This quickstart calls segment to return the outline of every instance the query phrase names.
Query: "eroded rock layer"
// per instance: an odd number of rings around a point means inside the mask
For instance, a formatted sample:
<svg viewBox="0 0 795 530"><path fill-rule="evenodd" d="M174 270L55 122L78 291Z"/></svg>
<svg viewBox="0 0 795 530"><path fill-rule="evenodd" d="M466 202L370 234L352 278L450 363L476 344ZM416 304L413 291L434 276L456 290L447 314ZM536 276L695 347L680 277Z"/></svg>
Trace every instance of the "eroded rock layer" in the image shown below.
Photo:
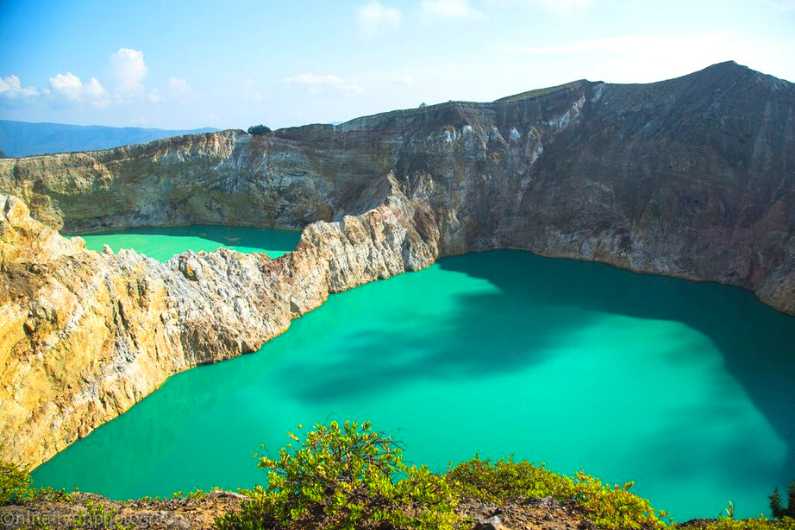
<svg viewBox="0 0 795 530"><path fill-rule="evenodd" d="M754 291L762 301L795 315L795 85L729 62L684 77L644 86L581 81L485 103L450 103L365 117L336 126L318 125L280 130L262 137L231 130L103 151L0 160L0 191L21 199L3 197L0 362L0 455L35 465L135 403L177 370L250 351L287 328L291 319L321 303L329 293L431 264L438 256L496 248L523 248L545 255L597 260L634 270L737 285ZM296 251L276 260L226 251L181 255L162 265L128 250L117 254L88 252L51 230L79 231L193 223L306 227Z"/></svg>
<svg viewBox="0 0 795 530"><path fill-rule="evenodd" d="M14 197L0 196L0 316L0 458L36 465L99 425L119 415L161 385L169 375L199 364L213 362L258 349L264 342L288 329L291 320L323 303L329 293L347 290L360 284L430 265L438 254L438 232L427 209L394 192L374 210L333 223L317 222L306 229L296 250L273 261L264 254L243 254L225 249L211 253L184 253L163 264L126 249L117 254L86 251L80 239L69 240L29 217L25 204Z"/></svg>

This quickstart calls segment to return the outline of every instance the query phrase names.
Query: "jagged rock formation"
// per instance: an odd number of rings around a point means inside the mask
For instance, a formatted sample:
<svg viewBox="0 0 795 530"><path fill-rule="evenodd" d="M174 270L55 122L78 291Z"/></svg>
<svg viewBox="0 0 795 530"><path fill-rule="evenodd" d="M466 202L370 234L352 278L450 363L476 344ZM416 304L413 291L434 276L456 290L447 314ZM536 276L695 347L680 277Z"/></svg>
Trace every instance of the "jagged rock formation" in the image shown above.
<svg viewBox="0 0 795 530"><path fill-rule="evenodd" d="M364 214L332 223L319 222L306 229L295 251L277 259L225 250L212 253L183 253L164 265L131 251L97 253L85 250L81 239L68 240L30 217L22 200L0 195L0 373L0 458L36 465L96 427L123 412L161 385L169 375L202 363L214 362L258 349L262 343L286 330L292 319L320 305L331 292L345 291L362 283L425 267L438 256L438 233L425 206L417 205L393 190L389 181L382 204Z"/></svg>
<svg viewBox="0 0 795 530"><path fill-rule="evenodd" d="M176 371L251 350L288 327L290 319L320 304L328 293L424 266L443 255L498 248L527 249L545 255L597 260L639 271L721 282L748 288L773 307L795 315L795 85L729 62L684 77L646 85L620 85L583 81L522 94L489 103L450 103L359 118L338 126L311 125L253 137L239 130L183 137L105 151L0 160L0 191L22 198L38 221L67 231L197 223L306 227L298 250L275 261L223 251L207 255L184 254L162 266L131 251L115 255L88 253L28 219L17 201L3 198L1 303L4 317L0 347L0 455L38 464L81 435L131 406ZM37 245L37 252L18 250L27 243Z"/></svg>

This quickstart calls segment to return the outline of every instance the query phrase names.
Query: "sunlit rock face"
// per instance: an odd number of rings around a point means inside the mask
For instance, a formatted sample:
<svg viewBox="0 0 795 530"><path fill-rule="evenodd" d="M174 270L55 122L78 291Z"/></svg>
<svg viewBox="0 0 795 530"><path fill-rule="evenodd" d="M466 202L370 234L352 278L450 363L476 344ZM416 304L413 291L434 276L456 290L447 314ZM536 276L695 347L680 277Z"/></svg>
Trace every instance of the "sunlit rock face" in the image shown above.
<svg viewBox="0 0 795 530"><path fill-rule="evenodd" d="M180 137L104 151L0 160L0 191L22 199L36 223L14 206L2 217L3 269L3 324L0 442L9 456L36 464L141 398L177 370L252 350L288 326L290 319L321 304L327 293L426 266L441 255L500 248L520 248L546 255L603 261L634 270L744 286L778 310L795 314L795 85L729 62L681 78L645 85L618 85L585 81L524 93L490 103L449 103L364 117L337 126L311 125L258 136L232 131ZM98 254L76 249L42 225L72 231L195 223L305 228L298 250L277 260L222 251L206 255L184 254L162 266L132 252ZM72 302L55 304L56 295Z"/></svg>
<svg viewBox="0 0 795 530"><path fill-rule="evenodd" d="M120 414L161 385L169 375L199 364L214 362L258 349L264 342L288 329L291 320L323 303L330 292L343 291L366 282L425 267L437 259L439 234L432 223L424 227L419 219L431 220L431 214L396 192L364 214L333 223L319 222L307 227L296 250L273 261L264 254L244 254L224 249L211 253L184 253L163 264L126 249L118 253L86 251L81 239L67 239L30 217L22 200L0 194L0 418L0 458L35 466L98 426Z"/></svg>

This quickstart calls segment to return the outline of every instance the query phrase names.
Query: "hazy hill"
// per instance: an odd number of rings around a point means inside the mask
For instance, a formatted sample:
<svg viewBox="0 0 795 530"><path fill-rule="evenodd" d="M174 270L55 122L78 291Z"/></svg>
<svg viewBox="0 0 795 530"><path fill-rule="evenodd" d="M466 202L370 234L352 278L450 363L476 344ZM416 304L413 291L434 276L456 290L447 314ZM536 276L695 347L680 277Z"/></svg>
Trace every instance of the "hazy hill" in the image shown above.
<svg viewBox="0 0 795 530"><path fill-rule="evenodd" d="M63 152L92 150L110 148L123 145L143 143L166 137L216 131L212 128L205 128L190 130L174 130L127 127L83 126L52 123L40 123L0 120L0 151L9 157L14 157Z"/></svg>

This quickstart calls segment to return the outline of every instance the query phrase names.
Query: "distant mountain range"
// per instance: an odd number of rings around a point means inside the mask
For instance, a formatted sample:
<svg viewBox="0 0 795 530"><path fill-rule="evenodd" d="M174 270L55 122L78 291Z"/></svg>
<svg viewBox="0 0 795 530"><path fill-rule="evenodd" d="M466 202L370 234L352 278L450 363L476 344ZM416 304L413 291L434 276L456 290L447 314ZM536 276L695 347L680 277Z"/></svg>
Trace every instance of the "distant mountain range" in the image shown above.
<svg viewBox="0 0 795 530"><path fill-rule="evenodd" d="M0 150L5 156L14 157L53 153L105 149L130 144L144 143L166 137L217 131L213 128L204 128L188 130L174 130L126 127L86 126L52 123L40 123L0 120Z"/></svg>

